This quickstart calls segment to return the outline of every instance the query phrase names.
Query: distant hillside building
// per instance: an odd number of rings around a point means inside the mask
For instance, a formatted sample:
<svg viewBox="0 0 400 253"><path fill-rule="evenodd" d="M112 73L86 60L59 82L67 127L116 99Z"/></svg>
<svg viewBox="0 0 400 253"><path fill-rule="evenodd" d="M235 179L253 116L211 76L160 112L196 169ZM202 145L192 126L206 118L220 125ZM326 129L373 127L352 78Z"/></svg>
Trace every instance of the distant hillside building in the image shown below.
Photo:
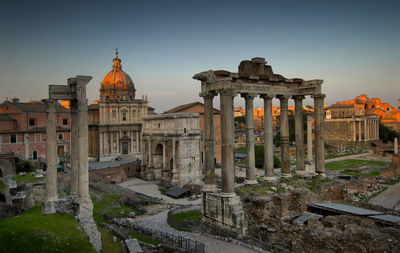
<svg viewBox="0 0 400 253"><path fill-rule="evenodd" d="M178 106L167 111L163 114L189 112L193 113L197 113L201 116L199 118L200 128L203 133L204 131L204 104L200 102L192 102L194 103L190 103ZM221 162L221 151L220 118L220 111L214 108L214 142L215 146L214 153L216 160L217 164ZM204 141L202 137L201 148L201 152L202 152L201 156L204 160Z"/></svg>
<svg viewBox="0 0 400 253"><path fill-rule="evenodd" d="M154 113L154 109L148 106L147 96L136 100L135 95L136 90L133 82L130 76L122 70L121 61L118 57L117 51L113 63L112 70L105 75L101 83L100 90L100 97L98 103L88 106L89 116L89 153L93 160L108 161L118 157L125 156L133 160L140 159L142 120L144 116Z"/></svg>
<svg viewBox="0 0 400 253"><path fill-rule="evenodd" d="M46 105L41 102L22 103L17 99L13 99L13 101L6 101L0 104L0 152L13 151L16 155L26 159L46 161ZM70 136L71 120L69 110L58 104L57 109L57 154L70 153Z"/></svg>
<svg viewBox="0 0 400 253"><path fill-rule="evenodd" d="M398 131L400 130L400 112L393 107L386 103L381 103L379 98L368 99L367 95L361 95L351 100L345 101L340 101L326 108L325 113L325 138L327 142L345 141L350 142L361 142L379 140L379 122Z"/></svg>

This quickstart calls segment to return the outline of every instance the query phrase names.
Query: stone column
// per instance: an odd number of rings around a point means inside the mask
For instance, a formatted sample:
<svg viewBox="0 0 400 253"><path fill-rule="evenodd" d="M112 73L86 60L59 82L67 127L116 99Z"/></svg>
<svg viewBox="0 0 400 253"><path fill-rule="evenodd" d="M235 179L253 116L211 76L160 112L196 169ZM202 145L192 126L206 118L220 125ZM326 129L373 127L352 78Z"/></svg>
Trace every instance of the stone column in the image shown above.
<svg viewBox="0 0 400 253"><path fill-rule="evenodd" d="M317 94L312 96L314 100L315 112L315 117L314 115L315 121L315 172L319 174L324 174L325 172L324 155L325 155L324 146L324 99L325 95L323 94Z"/></svg>
<svg viewBox="0 0 400 253"><path fill-rule="evenodd" d="M76 198L78 197L78 181L79 159L79 127L78 106L78 102L75 100L70 100L71 116L71 171L71 191L70 193L71 197Z"/></svg>
<svg viewBox="0 0 400 253"><path fill-rule="evenodd" d="M172 149L173 153L172 156L173 160L172 169L172 183L173 185L177 185L179 183L179 179L178 174L176 167L176 141L174 137L172 140Z"/></svg>
<svg viewBox="0 0 400 253"><path fill-rule="evenodd" d="M367 128L367 124L368 118L366 117L364 117L364 141L368 141Z"/></svg>
<svg viewBox="0 0 400 253"><path fill-rule="evenodd" d="M119 156L121 154L120 147L120 133L118 130L116 133L116 145L117 143L116 148L116 152Z"/></svg>
<svg viewBox="0 0 400 253"><path fill-rule="evenodd" d="M79 136L78 142L79 148L79 156L78 154L79 162L79 169L78 173L79 177L78 194L79 200L78 198L79 206L78 217L83 218L92 217L92 213L93 207L92 202L90 198L89 191L89 182L88 159L88 114L87 109L86 86L87 82L78 79L76 85L78 108L78 112L79 128L78 132Z"/></svg>
<svg viewBox="0 0 400 253"><path fill-rule="evenodd" d="M152 148L152 141L150 138L148 141L148 146L149 162L149 167L153 167L153 163Z"/></svg>
<svg viewBox="0 0 400 253"><path fill-rule="evenodd" d="M281 128L280 132L281 158L281 176L284 177L289 177L291 176L290 171L290 156L289 135L288 113L288 102L289 96L285 95L279 95L278 97L280 100L280 114Z"/></svg>
<svg viewBox="0 0 400 253"><path fill-rule="evenodd" d="M394 139L394 154L398 154L398 139L396 136Z"/></svg>
<svg viewBox="0 0 400 253"><path fill-rule="evenodd" d="M311 165L313 158L313 151L312 153L313 147L312 129L312 117L313 116L309 115L307 117L307 160Z"/></svg>
<svg viewBox="0 0 400 253"><path fill-rule="evenodd" d="M57 140L56 129L57 125L56 118L56 111L57 101L52 99L47 99L42 101L44 101L46 105L46 160L47 164L46 177L46 187L45 198L43 202L42 210L42 214L51 214L56 213L56 209L55 204L58 199L57 186Z"/></svg>
<svg viewBox="0 0 400 253"><path fill-rule="evenodd" d="M232 197L236 195L234 191L234 181L235 177L234 170L234 145L235 141L234 136L234 128L233 105L233 100L235 95L233 91L224 90L224 91L220 93L220 106L221 110L220 114L221 134L221 167L222 187L222 195L228 197Z"/></svg>
<svg viewBox="0 0 400 253"><path fill-rule="evenodd" d="M254 130L253 107L253 100L256 95L247 93L242 95L245 99L245 113L246 135L246 178L244 183L248 185L255 184L257 183L256 177L257 173L255 166L255 158L254 135Z"/></svg>
<svg viewBox="0 0 400 253"><path fill-rule="evenodd" d="M264 100L264 167L265 173L264 180L265 180L269 181L274 179L274 168L273 145L273 130L272 107L272 100L274 96L270 95L263 95L261 96Z"/></svg>
<svg viewBox="0 0 400 253"><path fill-rule="evenodd" d="M205 158L204 165L204 175L205 173L203 191L208 191L208 192L216 190L215 181L215 165L214 156L215 158L214 149L214 125L213 118L214 120L213 109L213 97L216 95L213 93L208 93L203 95L204 103L204 151Z"/></svg>
<svg viewBox="0 0 400 253"><path fill-rule="evenodd" d="M358 138L360 142L361 140L362 142L362 123L361 118L359 118L359 122L358 126L359 130L358 128L359 133L358 136L360 137Z"/></svg>
<svg viewBox="0 0 400 253"><path fill-rule="evenodd" d="M166 168L166 151L167 141L163 141L163 162L162 169L165 170Z"/></svg>
<svg viewBox="0 0 400 253"><path fill-rule="evenodd" d="M304 174L304 139L303 118L303 114L302 101L304 98L304 96L294 96L295 104L295 127L296 149L296 170L298 174Z"/></svg>
<svg viewBox="0 0 400 253"><path fill-rule="evenodd" d="M110 134L110 153L111 155L114 154L114 132L111 131Z"/></svg>
<svg viewBox="0 0 400 253"><path fill-rule="evenodd" d="M353 118L353 141L355 142L357 140L356 125L356 121L354 115Z"/></svg>

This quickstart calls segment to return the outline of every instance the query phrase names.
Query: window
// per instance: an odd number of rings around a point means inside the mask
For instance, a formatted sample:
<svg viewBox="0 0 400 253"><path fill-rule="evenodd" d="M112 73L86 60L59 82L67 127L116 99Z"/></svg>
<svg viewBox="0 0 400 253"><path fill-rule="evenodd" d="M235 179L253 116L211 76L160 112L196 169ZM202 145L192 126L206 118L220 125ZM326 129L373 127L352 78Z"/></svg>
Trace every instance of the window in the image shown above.
<svg viewBox="0 0 400 253"><path fill-rule="evenodd" d="M134 109L132 112L133 118L137 117L136 116L136 111Z"/></svg>
<svg viewBox="0 0 400 253"><path fill-rule="evenodd" d="M58 140L63 140L64 138L63 137L63 133L59 133L58 136Z"/></svg>
<svg viewBox="0 0 400 253"><path fill-rule="evenodd" d="M114 121L116 118L116 111L114 110L112 110L112 117Z"/></svg>
<svg viewBox="0 0 400 253"><path fill-rule="evenodd" d="M122 116L123 121L126 121L126 112L124 112L123 111Z"/></svg>
<svg viewBox="0 0 400 253"><path fill-rule="evenodd" d="M35 124L35 119L29 119L29 126L34 126Z"/></svg>
<svg viewBox="0 0 400 253"><path fill-rule="evenodd" d="M17 135L15 134L10 134L10 143L17 143Z"/></svg>
<svg viewBox="0 0 400 253"><path fill-rule="evenodd" d="M59 146L58 145L57 150L58 155L60 155L64 154L64 146Z"/></svg>
<svg viewBox="0 0 400 253"><path fill-rule="evenodd" d="M68 125L68 118L63 118L63 125Z"/></svg>
<svg viewBox="0 0 400 253"><path fill-rule="evenodd" d="M34 152L33 150L32 157L33 160L37 160L38 158L38 154L36 150Z"/></svg>

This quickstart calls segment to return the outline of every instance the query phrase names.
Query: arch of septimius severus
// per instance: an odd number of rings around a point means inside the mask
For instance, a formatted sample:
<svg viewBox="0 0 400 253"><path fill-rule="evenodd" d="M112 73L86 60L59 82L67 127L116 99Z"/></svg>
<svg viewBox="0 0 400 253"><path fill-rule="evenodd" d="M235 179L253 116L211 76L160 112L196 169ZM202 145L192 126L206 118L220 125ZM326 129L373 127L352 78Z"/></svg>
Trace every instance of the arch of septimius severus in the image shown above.
<svg viewBox="0 0 400 253"><path fill-rule="evenodd" d="M250 61L246 60L241 62L237 73L222 70L216 71L207 71L196 74L193 78L201 81L201 90L200 95L204 100L205 110L204 115L205 175L203 193L203 220L213 225L235 231L238 235L246 234L247 226L239 196L236 196L234 189L235 180L234 165L234 144L235 146L233 103L234 97L239 94L245 99L246 113L245 121L246 127L246 184L256 184L257 171L255 167L254 141L253 102L255 97L260 96L264 101L264 155L265 179L270 180L273 176L274 164L273 160L272 99L276 97L280 100L281 116L281 177L290 177L290 157L288 111L288 99L294 99L295 103L296 164L296 169L304 172L304 144L302 102L306 95L310 95L314 100L315 112L314 117L315 151L315 172L323 176L325 170L324 165L324 99L325 95L321 93L321 86L324 80L314 80L306 81L298 78L288 79L278 74L273 73L271 66L267 65L265 59L256 57ZM220 94L221 146L221 171L222 187L221 191L217 191L215 184L213 114L213 97Z"/></svg>

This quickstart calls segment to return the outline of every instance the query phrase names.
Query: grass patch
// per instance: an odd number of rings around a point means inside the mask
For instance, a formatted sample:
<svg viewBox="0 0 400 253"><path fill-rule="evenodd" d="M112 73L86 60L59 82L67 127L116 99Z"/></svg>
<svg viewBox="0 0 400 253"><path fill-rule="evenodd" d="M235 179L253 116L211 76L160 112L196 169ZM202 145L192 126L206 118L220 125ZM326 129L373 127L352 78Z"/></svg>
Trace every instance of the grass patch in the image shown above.
<svg viewBox="0 0 400 253"><path fill-rule="evenodd" d="M78 229L80 226L72 216L65 214L57 214L41 216L41 206L36 206L23 213L23 215L0 220L0 248L2 253L20 253L39 252L43 253L52 252L95 252L83 232Z"/></svg>
<svg viewBox="0 0 400 253"><path fill-rule="evenodd" d="M201 211L199 210L191 210L193 211L182 212L171 215L171 219L172 218L176 220L187 221L191 221L200 220L202 217Z"/></svg>
<svg viewBox="0 0 400 253"><path fill-rule="evenodd" d="M45 179L45 177L41 178L38 178L38 179L33 176L32 176L30 172L27 172L25 176L18 175L12 178L12 179L18 183L31 183L35 182L44 181Z"/></svg>
<svg viewBox="0 0 400 253"><path fill-rule="evenodd" d="M174 228L180 231L190 231L190 228L196 225L198 220L199 221L200 221L202 217L201 211L199 210L194 210L190 211L182 212L171 215L169 219L168 220L168 224Z"/></svg>
<svg viewBox="0 0 400 253"><path fill-rule="evenodd" d="M129 236L133 238L135 238L139 241L150 244L154 245L158 246L156 245L162 244L162 242L158 240L150 238L150 237L137 233L133 232L129 232Z"/></svg>
<svg viewBox="0 0 400 253"><path fill-rule="evenodd" d="M357 167L368 166L373 166L385 168L387 167L387 162L377 161L360 160L356 159L347 159L349 160L337 161L329 162L325 164L325 168L328 170L333 171L337 171L341 170L352 169Z"/></svg>
<svg viewBox="0 0 400 253"><path fill-rule="evenodd" d="M112 232L106 229L102 226L101 225L97 225L98 230L101 234L102 246L102 252L105 253L121 253L122 251L122 247L120 241L118 240L115 242L112 240L113 234Z"/></svg>

